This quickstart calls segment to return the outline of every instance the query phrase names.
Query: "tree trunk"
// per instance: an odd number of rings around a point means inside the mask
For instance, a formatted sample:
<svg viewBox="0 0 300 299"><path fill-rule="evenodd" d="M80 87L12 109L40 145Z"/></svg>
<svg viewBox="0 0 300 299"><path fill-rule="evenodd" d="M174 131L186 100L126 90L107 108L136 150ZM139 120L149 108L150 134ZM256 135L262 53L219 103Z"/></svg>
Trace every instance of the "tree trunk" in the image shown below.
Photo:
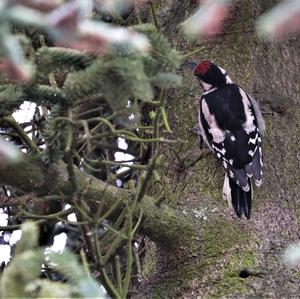
<svg viewBox="0 0 300 299"><path fill-rule="evenodd" d="M274 44L259 40L255 31L255 22L261 13L278 2L258 0L246 1L237 1L225 30L225 34L212 41L191 41L184 37L177 26L196 8L196 1L169 0L157 5L157 13L160 25L175 47L185 53L204 46L205 50L191 58L197 62L203 59L210 59L226 69L231 78L259 100L262 110L268 112L265 116L267 131L263 141L264 167L264 179L262 187L254 189L254 195L252 216L250 220L239 220L222 199L223 173L215 159L210 155L194 163L200 153L197 143L197 137L190 132L197 122L197 103L195 99L200 95L201 91L190 70L182 68L181 73L184 79L182 89L169 96L168 111L175 137L187 140L186 144L177 145L172 148L162 148L166 161L163 171L164 176L160 183L152 188L153 194L162 193L167 203L195 220L202 222L197 242L187 243L183 251L166 250L149 245L150 249L146 255L144 270L147 274L140 293L133 298L182 298L233 297L294 298L299 296L300 286L300 270L287 267L282 260L283 249L291 243L299 241L300 195L300 164L299 147L300 143L299 74L299 37ZM177 158L192 166L182 171L182 163ZM157 258L153 260L153 250L157 254ZM149 274L149 266L153 271Z"/></svg>
<svg viewBox="0 0 300 299"><path fill-rule="evenodd" d="M222 170L212 155L205 155L196 163L201 153L197 144L197 137L190 132L197 122L197 103L194 99L202 93L190 70L182 68L183 87L169 96L168 111L175 137L187 140L187 143L176 144L173 148L161 146L161 152L165 154L165 163L161 170L162 178L151 190L153 197L145 196L140 205L144 212L141 229L155 244L148 241L143 270L145 278L136 298L167 298L248 297L289 298L298 296L300 289L300 270L287 268L282 261L282 251L288 244L299 240L298 225L300 214L300 176L299 149L300 139L299 60L297 56L299 38L277 44L267 44L257 39L254 29L255 19L276 1L253 0L249 1L237 1L223 36L213 41L189 41L177 27L195 8L198 1L165 0L157 2L156 8L160 27L168 36L175 47L185 53L205 46L204 51L193 57L195 61L206 59L212 60L226 69L233 80L259 99L264 111L275 113L266 115L267 131L263 144L265 165L263 187L255 190L253 212L251 221L239 220L221 198L223 179ZM39 196L46 195L51 187L51 192L72 193L66 168L63 163L52 173L37 161L25 161L20 165L7 165L0 169L0 183L9 184L25 191L33 191ZM77 170L76 174L79 194L91 202L99 202L99 193L108 210L117 200L121 206L133 197L130 192L107 184ZM170 207L156 205L154 197L159 194Z"/></svg>

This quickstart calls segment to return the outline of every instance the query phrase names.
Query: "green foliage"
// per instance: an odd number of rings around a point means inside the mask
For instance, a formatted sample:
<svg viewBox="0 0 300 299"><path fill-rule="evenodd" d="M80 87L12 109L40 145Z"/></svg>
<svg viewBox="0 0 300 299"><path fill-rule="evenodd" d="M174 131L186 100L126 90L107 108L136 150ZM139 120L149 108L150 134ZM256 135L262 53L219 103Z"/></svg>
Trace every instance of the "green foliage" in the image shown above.
<svg viewBox="0 0 300 299"><path fill-rule="evenodd" d="M37 245L38 235L37 227L32 223L25 223L22 227L22 238L17 244L12 261L6 268L0 280L0 298L51 298L107 298L103 288L102 288L78 262L75 255L67 251L61 254L55 253L46 254L46 261L45 261L43 249L35 249ZM47 263L52 270L55 270L67 278L67 283L55 282L44 279L39 279L42 263Z"/></svg>
<svg viewBox="0 0 300 299"><path fill-rule="evenodd" d="M147 35L152 45L151 51L145 54L135 53L131 51L117 50L97 58L76 51L59 48L50 48L44 47L38 50L39 73L43 72L47 73L61 67L67 67L69 71L64 82L63 90L53 86L33 85L27 91L33 101L43 101L47 103L60 103L76 109L82 103L87 106L91 103L95 107L104 107L104 111L108 112L107 103L112 111L118 113L114 120L114 124L131 129L135 128L133 123L138 124L140 117L140 111L143 102L151 101L156 98L155 92L157 87L165 89L177 87L181 84L181 78L175 72L180 63L180 57L176 51L172 49L166 38L151 25L134 26L134 29ZM48 121L43 135L48 148L44 154L46 161L57 161L63 157L66 144L68 122L56 118L63 116L62 106L55 106ZM134 123L128 119L131 114L135 116ZM98 116L106 117L110 114L98 114Z"/></svg>
<svg viewBox="0 0 300 299"><path fill-rule="evenodd" d="M41 265L42 265L43 257L42 252L36 249L37 243L37 228L31 223L24 223L22 233L22 238L17 244L13 258L9 265L5 270L1 278L0 286L1 286L0 290L1 298L18 298L29 297L26 295L26 288L29 283L39 277Z"/></svg>
<svg viewBox="0 0 300 299"><path fill-rule="evenodd" d="M28 222L29 223L24 223L22 227L22 233L23 237L21 238L17 244L15 251L15 255L18 255L23 253L28 250L34 250L36 247L38 243L38 231L37 226L32 223Z"/></svg>
<svg viewBox="0 0 300 299"><path fill-rule="evenodd" d="M99 294L102 294L102 298L106 297L105 296L102 289L90 276L90 274L86 272L78 262L75 255L67 251L60 255L55 253L48 254L50 264L53 263L52 267L67 278L69 284L77 288L79 293L85 298L99 298Z"/></svg>
<svg viewBox="0 0 300 299"><path fill-rule="evenodd" d="M53 282L48 280L42 279L44 280L40 280L36 279L33 284L32 282L28 287L34 297L38 299L43 298L50 298L55 299L70 298L71 295L72 297L73 298L82 298L70 285L60 282ZM106 297L102 297L98 296L98 298L104 298Z"/></svg>
<svg viewBox="0 0 300 299"><path fill-rule="evenodd" d="M0 115L2 116L7 115L13 112L13 110L19 107L22 103L24 101L23 90L21 87L10 84L3 84L5 85L0 85Z"/></svg>
<svg viewBox="0 0 300 299"><path fill-rule="evenodd" d="M28 297L26 288L30 283L39 277L43 258L43 254L39 251L29 250L14 256L12 261L3 274L1 278L1 294L2 298L23 298Z"/></svg>
<svg viewBox="0 0 300 299"><path fill-rule="evenodd" d="M175 88L181 85L181 77L173 73L165 73L161 72L151 80L154 85L164 89Z"/></svg>
<svg viewBox="0 0 300 299"><path fill-rule="evenodd" d="M152 49L149 54L127 53L116 52L99 58L89 67L82 71L73 73L69 75L65 83L65 89L66 97L72 102L80 98L100 92L104 95L102 97L115 110L126 107L128 100L133 98L145 101L153 100L154 95L153 86L168 88L177 87L180 83L180 77L174 73L180 62L180 58L176 51L172 49L165 37L160 33L151 25L135 26L136 30L146 34L150 40L152 45Z"/></svg>
<svg viewBox="0 0 300 299"><path fill-rule="evenodd" d="M39 105L47 105L47 106L55 104L61 104L65 103L65 96L62 90L56 87L47 85L32 85L25 89L27 97Z"/></svg>
<svg viewBox="0 0 300 299"><path fill-rule="evenodd" d="M88 68L77 73L73 73L69 75L65 83L65 89L66 97L73 102L80 98L100 92L102 92L103 97L110 106L115 109L125 108L128 102L131 97L142 100L151 100L153 97L153 92L148 79L144 71L142 61L133 56L113 56L107 57L105 56L100 58Z"/></svg>
<svg viewBox="0 0 300 299"><path fill-rule="evenodd" d="M90 45L94 49L101 47L91 55L76 50L47 46L40 31L32 33L31 40L37 40L33 48L24 41L18 39L22 46L23 61L30 62L30 66L8 63L6 67L7 82L13 83L0 86L0 113L8 117L25 100L37 105L32 119L16 126L6 124L12 132L9 137L27 151L25 157L36 152L44 172L40 176L44 189L37 195L58 196L51 177L60 172L60 165L66 168L63 182L72 187L72 193L66 188L58 194L64 198L61 205L56 205L53 209L44 202L29 199L21 208L20 217L30 217L44 221L62 222L64 227L68 221L67 216L62 209L66 203L70 204L77 217L84 225L85 229L78 233L78 247L88 254L84 270L72 253L49 254L45 257L43 250L38 250L38 235L36 227L31 224L23 228L23 235L17 246L12 262L7 267L1 279L2 288L0 292L2 298L20 297L31 298L106 298L103 289L91 276L88 269L89 265L100 277L108 293L117 298L124 298L130 290L135 271L132 245L143 217L143 212L138 205L147 191L147 185L152 178L159 179L158 142L177 142L167 137L166 132L173 133L169 124L165 104L166 90L180 85L182 79L175 73L182 59L162 34L152 25L137 26L128 30L124 28L97 27L94 22L86 22L76 31L72 32L72 45L81 47L81 43ZM86 200L80 176L88 173L106 182L108 186L115 185L117 177L129 184L134 200L126 202L123 207L117 202L110 207L105 202L105 196L91 206L93 198ZM133 157L131 161L115 161L115 154L120 151ZM101 43L97 31L100 35L108 30L111 34L111 40ZM118 148L119 137L125 139L129 149ZM58 274L65 283L53 282L53 273ZM42 236L53 241L51 228ZM93 32L83 33L84 26L92 26ZM90 236L89 231L103 231L100 235ZM108 221L113 213L117 219L113 224ZM68 236L68 246L72 243L77 237ZM124 166L128 167L128 171L122 172L117 171ZM19 181L16 190L24 191ZM41 273L50 279L41 279ZM35 189L36 180L31 179ZM70 1L74 4L85 1ZM26 23L30 23L30 18L26 17ZM138 183L136 190L134 187L136 179ZM152 111L154 118L148 118ZM66 35L69 29L64 27ZM30 275L26 275L26 271L30 271ZM122 43L122 36L126 37ZM117 253L120 257L115 259Z"/></svg>
<svg viewBox="0 0 300 299"><path fill-rule="evenodd" d="M149 55L143 55L143 60L145 68L145 71L149 77L155 77L162 72L162 73L171 72L175 72L178 68L181 62L181 58L178 52L172 48L170 44L166 38L152 25L146 24L142 24L133 27L134 30L145 34L148 38L151 44L152 48Z"/></svg>
<svg viewBox="0 0 300 299"><path fill-rule="evenodd" d="M40 70L44 72L44 70L48 68L51 71L56 68L60 68L65 66L71 69L75 69L80 68L79 69L87 66L93 61L94 57L90 55L81 52L77 50L63 48L57 47L47 47L45 46L37 50L36 57L36 61Z"/></svg>
<svg viewBox="0 0 300 299"><path fill-rule="evenodd" d="M58 119L58 117L65 117L65 109L59 104L52 106L51 116L46 123L45 127L42 133L44 139L47 146L46 150L43 154L43 159L46 163L48 165L54 162L58 162L62 158L63 158L67 142L68 124L67 119Z"/></svg>

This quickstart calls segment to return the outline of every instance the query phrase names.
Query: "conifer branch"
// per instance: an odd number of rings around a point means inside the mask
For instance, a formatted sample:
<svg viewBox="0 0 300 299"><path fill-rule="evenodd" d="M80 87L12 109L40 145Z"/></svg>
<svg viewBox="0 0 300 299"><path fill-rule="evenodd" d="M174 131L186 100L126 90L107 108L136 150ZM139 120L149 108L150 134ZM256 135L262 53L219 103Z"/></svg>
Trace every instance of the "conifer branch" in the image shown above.
<svg viewBox="0 0 300 299"><path fill-rule="evenodd" d="M126 296L126 295L128 291L131 278L131 273L133 262L132 241L133 235L132 237L133 226L132 211L126 203L126 208L128 212L127 215L128 225L127 232L128 236L127 247L126 269L125 278L124 276L123 285L123 297Z"/></svg>
<svg viewBox="0 0 300 299"><path fill-rule="evenodd" d="M22 127L17 123L13 117L14 116L6 116L4 119L7 124L16 131L16 132L19 136L33 153L36 154L40 154L40 151L38 147L29 137Z"/></svg>
<svg viewBox="0 0 300 299"><path fill-rule="evenodd" d="M95 245L96 256L98 264L100 267L99 271L100 270L102 277L103 284L106 285L110 293L117 299L122 299L122 298L112 282L107 273L104 266L105 264L102 257L100 248L97 234L95 229L93 237Z"/></svg>
<svg viewBox="0 0 300 299"><path fill-rule="evenodd" d="M74 208L70 208L56 213L45 215L39 215L28 212L27 211L23 209L21 212L20 216L24 218L37 219L43 219L47 220L54 219L64 219L61 217L67 216L75 212L77 210Z"/></svg>
<svg viewBox="0 0 300 299"><path fill-rule="evenodd" d="M121 294L123 290L122 283L121 267L120 264L120 257L121 256L117 255L115 257L115 263L116 279L116 284L118 292Z"/></svg>
<svg viewBox="0 0 300 299"><path fill-rule="evenodd" d="M150 5L151 12L153 19L154 24L157 30L158 28L158 31L160 27L159 26L158 20L156 16L155 8L153 2L151 2Z"/></svg>

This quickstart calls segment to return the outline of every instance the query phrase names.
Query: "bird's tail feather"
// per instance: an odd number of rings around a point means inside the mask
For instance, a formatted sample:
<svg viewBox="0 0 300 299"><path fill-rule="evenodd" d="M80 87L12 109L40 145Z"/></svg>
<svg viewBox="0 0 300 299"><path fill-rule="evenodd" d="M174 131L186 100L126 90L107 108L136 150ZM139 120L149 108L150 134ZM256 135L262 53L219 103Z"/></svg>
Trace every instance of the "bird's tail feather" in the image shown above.
<svg viewBox="0 0 300 299"><path fill-rule="evenodd" d="M223 193L224 198L228 201L229 205L233 208L238 217L241 218L242 214L244 214L247 219L250 219L251 213L252 190L251 180L249 178L249 184L250 188L248 192L245 191L226 175L225 178L224 184Z"/></svg>

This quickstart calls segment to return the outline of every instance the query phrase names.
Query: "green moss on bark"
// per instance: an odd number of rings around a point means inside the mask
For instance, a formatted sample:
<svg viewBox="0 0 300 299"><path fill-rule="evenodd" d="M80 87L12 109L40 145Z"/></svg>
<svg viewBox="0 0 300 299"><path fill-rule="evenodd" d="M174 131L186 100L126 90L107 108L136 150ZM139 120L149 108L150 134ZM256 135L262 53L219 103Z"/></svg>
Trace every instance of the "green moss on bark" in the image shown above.
<svg viewBox="0 0 300 299"><path fill-rule="evenodd" d="M226 203L223 203L221 194L223 172L212 157L207 157L201 160L194 166L180 173L178 180L174 178L177 174L172 167L176 160L172 152L166 149L169 166L165 169L172 187L165 188L166 198L177 199L177 204L190 215L193 208L207 209L208 221L203 221L199 234L201 238L198 243L199 247L189 252L189 261L183 264L183 258L178 259L183 268L165 272L166 267L162 265L158 272L163 273L156 281L151 298L223 298L256 297L261 295L277 298L279 294L294 294L289 289L287 281L288 273L278 269L278 254L272 246L281 246L292 238L294 229L299 221L298 184L300 176L299 158L300 110L293 105L292 118L288 115L264 115L267 122L267 134L263 140L264 164L264 176L263 185L259 190L255 188L253 204L253 218L247 222L232 218ZM277 0L262 1L237 1L227 25L223 36L212 41L189 41L180 33L174 30L175 23L173 18L169 16L168 34L181 52L188 53L204 45L205 50L189 58L197 62L203 59L212 60L224 68L235 82L243 87L260 102L263 111L270 111L266 104L273 100L273 92L278 92L298 105L297 75L296 41L284 42L280 45L262 43L253 31L257 19L261 12L272 6ZM200 95L201 91L191 71L182 66L183 87L169 98L168 105L170 120L175 137L187 140L185 144L176 144L174 147L179 156L187 161L197 156L200 151L196 145L197 137L190 131L197 123L197 106L196 97ZM243 278L239 276L241 269L253 270L258 265L272 268L273 272L266 276ZM263 248L267 248L267 253L257 250L257 243ZM216 213L211 213L215 207L219 208ZM179 2L168 0L171 4ZM295 290L300 288L293 286Z"/></svg>
<svg viewBox="0 0 300 299"><path fill-rule="evenodd" d="M210 220L207 224L203 229L202 235L203 247L203 253L205 257L212 257L214 258L227 252L231 249L238 245L243 244L248 240L249 234L241 229L238 225L234 223L230 223L220 218L221 219Z"/></svg>
<svg viewBox="0 0 300 299"><path fill-rule="evenodd" d="M180 298L182 292L188 291L188 298L195 298L198 296L205 298L214 298L227 297L248 293L249 291L246 284L247 281L239 276L242 269L252 270L256 262L256 257L250 248L252 243L254 243L254 239L249 232L245 231L236 223L231 223L224 219L209 215L209 221L203 221L201 227L198 232L198 237L194 238L180 253L172 253L178 258L170 261L164 268L167 271L158 276L149 278L154 282L151 288L151 298ZM200 291L207 279L210 286L204 293ZM158 260L156 266L162 266L162 261ZM222 270L218 269L222 264Z"/></svg>
<svg viewBox="0 0 300 299"><path fill-rule="evenodd" d="M237 294L241 295L249 291L246 284L246 280L240 277L240 272L245 269L252 269L255 264L256 258L253 252L249 248L253 239L249 232L242 230L238 224L234 223L230 223L222 219L217 219L204 227L203 234L203 258L208 266L204 270L205 275L210 275L209 273L214 271L217 264L222 264L222 270L218 271L217 278L208 294L214 298L227 297Z"/></svg>
<svg viewBox="0 0 300 299"><path fill-rule="evenodd" d="M216 284L213 291L211 295L216 298L222 298L226 297L227 298L234 295L239 295L246 294L249 290L247 286L247 279L240 277L240 272L245 269L251 269L255 265L256 259L255 255L249 251L244 252L233 255L225 266L223 270L220 274L220 282Z"/></svg>
<svg viewBox="0 0 300 299"><path fill-rule="evenodd" d="M142 204L142 207L144 211L144 219L142 227L143 232L147 235L153 240L159 243L163 247L171 248L174 247L174 248L182 246L188 242L193 243L193 239L195 236L195 228L191 219L181 213L174 210L164 205L159 207L155 206L152 198L145 197ZM159 217L160 221L156 222Z"/></svg>

